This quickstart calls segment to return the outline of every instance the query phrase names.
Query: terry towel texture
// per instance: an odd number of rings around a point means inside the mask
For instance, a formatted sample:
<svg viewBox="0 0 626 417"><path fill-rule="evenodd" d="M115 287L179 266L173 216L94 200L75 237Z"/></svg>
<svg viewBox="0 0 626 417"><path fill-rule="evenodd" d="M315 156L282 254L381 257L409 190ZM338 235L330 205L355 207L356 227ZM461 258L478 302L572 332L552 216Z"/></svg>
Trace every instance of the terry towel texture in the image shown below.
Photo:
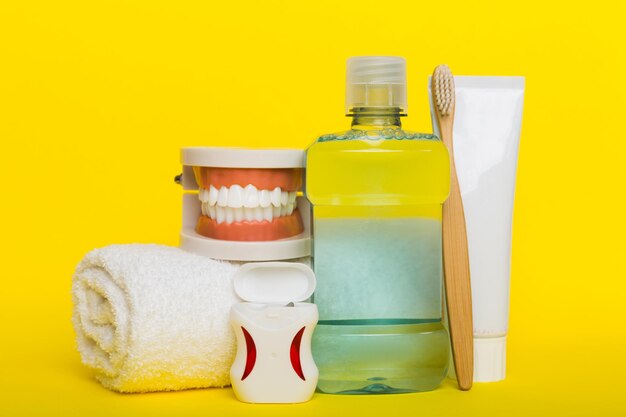
<svg viewBox="0 0 626 417"><path fill-rule="evenodd" d="M229 324L229 311L232 304L239 301L233 290L232 277L241 264L216 260L191 254L174 247L135 244L131 245L114 245L91 251L79 264L73 279L72 293L74 305L73 320L78 346L83 363L95 370L96 377L105 387L122 392L141 392L224 386L229 384L229 370L235 355L235 339Z"/></svg>

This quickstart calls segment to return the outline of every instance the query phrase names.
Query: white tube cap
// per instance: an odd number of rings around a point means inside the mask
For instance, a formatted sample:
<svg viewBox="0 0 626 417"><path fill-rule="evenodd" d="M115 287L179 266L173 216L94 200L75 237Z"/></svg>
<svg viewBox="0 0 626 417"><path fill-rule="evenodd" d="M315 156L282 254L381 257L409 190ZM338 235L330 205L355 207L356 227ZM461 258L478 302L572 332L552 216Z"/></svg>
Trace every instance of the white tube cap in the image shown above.
<svg viewBox="0 0 626 417"><path fill-rule="evenodd" d="M474 382L495 382L505 379L506 369L506 336L501 337L485 338L474 338Z"/></svg>
<svg viewBox="0 0 626 417"><path fill-rule="evenodd" d="M350 57L347 62L346 93L346 113L349 113L351 109L360 107L377 108L397 107L406 112L407 104L406 71L406 62L403 57L375 56Z"/></svg>

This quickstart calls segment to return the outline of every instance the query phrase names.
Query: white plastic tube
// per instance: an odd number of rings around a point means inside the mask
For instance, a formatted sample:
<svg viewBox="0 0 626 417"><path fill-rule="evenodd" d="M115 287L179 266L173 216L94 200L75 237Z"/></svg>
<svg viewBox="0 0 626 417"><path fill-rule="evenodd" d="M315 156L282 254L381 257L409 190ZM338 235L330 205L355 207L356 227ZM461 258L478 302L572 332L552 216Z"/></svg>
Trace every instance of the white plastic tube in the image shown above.
<svg viewBox="0 0 626 417"><path fill-rule="evenodd" d="M514 192L523 103L525 81L523 77L489 77L455 76L456 98L453 137L455 163L464 206L469 250L474 326L474 382L490 382L504 379L506 367L506 338L508 327L511 233ZM429 94L435 134L439 134L432 103L432 95Z"/></svg>

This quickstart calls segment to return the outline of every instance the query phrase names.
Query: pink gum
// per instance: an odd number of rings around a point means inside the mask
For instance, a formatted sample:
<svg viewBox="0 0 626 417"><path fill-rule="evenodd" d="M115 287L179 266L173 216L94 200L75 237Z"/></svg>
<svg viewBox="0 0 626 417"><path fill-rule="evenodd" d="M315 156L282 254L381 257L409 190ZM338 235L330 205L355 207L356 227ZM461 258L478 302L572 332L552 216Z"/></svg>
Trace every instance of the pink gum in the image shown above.
<svg viewBox="0 0 626 417"><path fill-rule="evenodd" d="M272 190L277 187L280 187L282 191L297 191L301 189L302 183L303 172L302 168L278 168L274 169L258 168L227 168L205 167L194 167L194 172L198 186L202 188L208 189L210 185L219 188L223 186L228 187L237 184L243 187L250 184L254 185L258 189L263 189Z"/></svg>

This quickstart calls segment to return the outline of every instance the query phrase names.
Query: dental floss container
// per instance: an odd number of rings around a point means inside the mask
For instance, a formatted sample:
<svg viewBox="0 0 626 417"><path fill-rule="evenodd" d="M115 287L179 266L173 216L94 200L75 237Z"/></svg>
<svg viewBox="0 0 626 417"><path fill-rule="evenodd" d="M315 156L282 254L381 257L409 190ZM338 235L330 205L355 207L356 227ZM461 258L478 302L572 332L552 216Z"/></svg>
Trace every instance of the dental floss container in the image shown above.
<svg viewBox="0 0 626 417"><path fill-rule="evenodd" d="M306 198L297 195L302 189L305 161L303 149L253 149L226 147L189 147L181 149L182 175L176 178L186 192L183 196L182 228L180 234L180 246L183 250L216 259L235 261L270 261L294 259L310 256L310 207ZM236 194L232 200L215 202L219 192ZM288 187L290 192L282 192L282 201L278 201L272 193L278 188ZM268 205L268 195L272 195L272 203ZM250 188L253 199L248 194Z"/></svg>
<svg viewBox="0 0 626 417"><path fill-rule="evenodd" d="M311 354L311 337L318 318L317 305L305 301L310 297L315 289L316 282L314 272L305 264L285 262L262 262L244 264L234 276L234 288L239 297L246 301L232 305L230 319L237 341L237 353L230 372L233 390L239 401L251 403L299 403L310 400L318 382L318 371Z"/></svg>

